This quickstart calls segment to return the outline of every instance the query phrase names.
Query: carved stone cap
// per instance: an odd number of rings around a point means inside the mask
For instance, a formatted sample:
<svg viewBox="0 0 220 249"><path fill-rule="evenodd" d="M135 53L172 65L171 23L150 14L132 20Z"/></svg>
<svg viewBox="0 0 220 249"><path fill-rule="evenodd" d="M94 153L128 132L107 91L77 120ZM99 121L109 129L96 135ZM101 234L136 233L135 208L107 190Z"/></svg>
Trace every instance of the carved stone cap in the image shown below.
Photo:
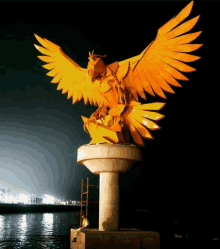
<svg viewBox="0 0 220 249"><path fill-rule="evenodd" d="M84 165L93 173L98 174L101 172L125 172L133 165L134 161L141 161L142 159L141 149L133 144L90 144L81 146L78 150L77 161L79 164Z"/></svg>
<svg viewBox="0 0 220 249"><path fill-rule="evenodd" d="M133 144L110 144L104 143L102 144L90 144L81 146L78 150L77 161L79 163L84 160L88 159L103 158L117 158L135 160L140 161L142 160L140 148L136 146Z"/></svg>
<svg viewBox="0 0 220 249"><path fill-rule="evenodd" d="M125 146L129 146L139 148L135 145L130 143L122 143L124 144L118 143L112 144L108 144L104 142L103 143L89 144L83 145L79 148L82 148L84 146L105 146L110 147L121 146L119 147Z"/></svg>

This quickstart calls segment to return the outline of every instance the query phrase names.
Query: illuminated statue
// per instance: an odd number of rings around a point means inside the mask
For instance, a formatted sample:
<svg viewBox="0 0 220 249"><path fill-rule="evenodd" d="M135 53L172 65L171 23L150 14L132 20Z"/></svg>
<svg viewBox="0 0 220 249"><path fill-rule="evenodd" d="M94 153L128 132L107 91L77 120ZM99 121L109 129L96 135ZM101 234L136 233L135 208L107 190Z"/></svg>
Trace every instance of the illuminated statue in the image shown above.
<svg viewBox="0 0 220 249"><path fill-rule="evenodd" d="M155 103L142 104L138 102L138 95L146 100L145 91L153 96L157 95L165 99L165 95L163 91L174 93L170 86L182 87L176 80L189 80L179 71L186 72L190 72L196 70L182 62L191 62L201 58L187 53L198 49L203 44L188 44L199 36L201 32L184 34L192 29L200 17L198 16L180 25L179 24L189 16L193 5L193 0L175 17L168 22L159 29L156 37L142 53L136 56L120 62L115 62L109 65L105 64L102 58L105 57L94 53L89 53L89 61L87 69L82 68L62 51L60 47L51 42L36 35L37 40L45 47L35 46L40 52L47 56L37 56L43 61L48 64L42 66L50 71L47 75L55 78L50 83L58 83L58 90L68 94L68 99L72 97L73 104L84 98L85 104L89 103L99 107L91 116L90 118L82 117L84 124L84 129L89 132L92 139L90 144L97 143L130 143L130 133L136 145L141 146L145 146L142 137L149 139L153 138L148 129L155 130L161 128L152 120L157 121L165 116L156 112L166 104L157 102Z"/></svg>

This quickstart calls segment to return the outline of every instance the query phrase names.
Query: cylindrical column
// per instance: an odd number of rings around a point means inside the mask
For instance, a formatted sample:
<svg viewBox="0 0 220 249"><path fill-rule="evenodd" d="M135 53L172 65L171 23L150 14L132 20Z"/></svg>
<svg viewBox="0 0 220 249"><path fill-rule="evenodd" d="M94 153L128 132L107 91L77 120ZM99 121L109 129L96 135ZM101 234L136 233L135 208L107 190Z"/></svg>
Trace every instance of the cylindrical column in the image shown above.
<svg viewBox="0 0 220 249"><path fill-rule="evenodd" d="M101 172L100 175L100 181L99 210L99 231L118 231L119 229L119 173L111 172Z"/></svg>
<svg viewBox="0 0 220 249"><path fill-rule="evenodd" d="M96 174L100 174L100 180L99 211L99 231L119 231L119 174L127 172L132 166L135 161L141 161L141 151L138 147L133 145L119 144L92 144L90 145L83 145L78 149L77 162L81 164L86 166L92 173Z"/></svg>

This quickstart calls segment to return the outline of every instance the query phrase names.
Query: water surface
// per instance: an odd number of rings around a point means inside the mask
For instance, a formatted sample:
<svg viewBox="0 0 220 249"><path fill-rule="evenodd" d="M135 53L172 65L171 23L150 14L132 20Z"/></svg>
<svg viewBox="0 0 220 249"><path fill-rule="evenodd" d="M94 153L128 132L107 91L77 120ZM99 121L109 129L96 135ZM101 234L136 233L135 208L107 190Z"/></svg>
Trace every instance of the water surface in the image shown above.
<svg viewBox="0 0 220 249"><path fill-rule="evenodd" d="M76 212L60 212L58 213L43 213L21 214L10 214L0 215L0 248L15 248L19 249L22 248L70 248L70 228L75 228L79 226L76 217Z"/></svg>
<svg viewBox="0 0 220 249"><path fill-rule="evenodd" d="M79 214L79 210L74 212L43 213L11 214L0 215L0 249L13 249L30 248L37 249L49 248L70 249L70 228L78 228L79 226L78 220ZM174 236L168 237L159 235L161 236L160 243L160 249L194 249L205 248L209 249L220 248L220 244L219 241L210 241L207 245L204 240L199 240L196 236L194 240L182 239L174 239ZM204 238L205 236L205 230L204 232Z"/></svg>

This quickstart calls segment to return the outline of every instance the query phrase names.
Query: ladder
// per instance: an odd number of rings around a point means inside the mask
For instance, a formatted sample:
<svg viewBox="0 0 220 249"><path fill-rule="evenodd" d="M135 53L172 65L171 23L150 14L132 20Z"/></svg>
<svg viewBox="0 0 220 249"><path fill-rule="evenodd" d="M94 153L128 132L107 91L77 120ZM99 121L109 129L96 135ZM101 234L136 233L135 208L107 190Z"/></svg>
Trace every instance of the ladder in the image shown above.
<svg viewBox="0 0 220 249"><path fill-rule="evenodd" d="M86 218L88 218L88 204L91 203L99 203L99 201L89 201L89 187L99 187L99 185L95 184L91 185L91 183L89 186L89 179L87 176L87 184L84 184L84 180L82 178L81 181L81 205L80 220L80 226L82 226L82 211L83 203L86 203ZM86 199L84 202L83 198L83 195L87 195ZM86 192L84 192L84 188L86 185Z"/></svg>

